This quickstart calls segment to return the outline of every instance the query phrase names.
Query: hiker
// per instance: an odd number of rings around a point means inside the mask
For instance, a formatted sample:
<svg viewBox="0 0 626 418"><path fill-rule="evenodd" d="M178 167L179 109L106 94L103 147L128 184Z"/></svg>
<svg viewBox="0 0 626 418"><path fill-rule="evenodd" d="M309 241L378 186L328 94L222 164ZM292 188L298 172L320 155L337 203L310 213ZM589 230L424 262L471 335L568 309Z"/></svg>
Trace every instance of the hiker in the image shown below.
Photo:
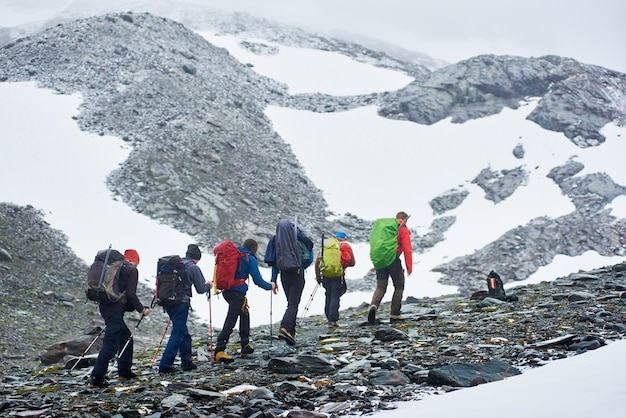
<svg viewBox="0 0 626 418"><path fill-rule="evenodd" d="M235 276L236 280L242 281L230 289L222 291L222 295L228 303L228 312L222 329L218 336L215 352L214 361L228 363L233 362L232 356L228 355L225 350L230 336L237 321L239 318L239 330L241 350L241 356L246 357L254 352L254 347L249 343L250 325L250 318L248 300L246 296L248 288L246 281L250 275L255 284L263 289L272 291L275 295L277 292L277 286L275 282L268 283L263 278L259 270L256 255L258 244L256 240L252 239L246 239L242 246L237 247L241 254L240 259Z"/></svg>
<svg viewBox="0 0 626 418"><path fill-rule="evenodd" d="M308 236L302 232L295 222L284 219L278 222L275 235L270 241L267 253L273 245L275 253L275 263L271 263L272 267L272 282L276 283L279 272L281 278L282 286L287 299L287 307L281 320L278 338L284 341L291 346L295 345L296 324L298 309L305 283L304 271L313 261L313 243Z"/></svg>
<svg viewBox="0 0 626 418"><path fill-rule="evenodd" d="M388 285L388 280L391 275L394 288L394 292L392 298L390 312L390 321L402 320L401 311L401 305L405 281L404 271L400 259L400 255L403 254L406 269L409 276L412 272L412 248L410 235L410 231L406 225L406 221L408 218L408 214L402 211L397 213L395 218L399 226L397 229L397 242L395 256L392 263L386 267L380 268L376 268L376 288L372 297L371 304L368 313L368 322L374 325L376 318L376 314Z"/></svg>
<svg viewBox="0 0 626 418"><path fill-rule="evenodd" d="M101 294L98 301L100 313L105 322L105 331L102 345L88 382L89 388L103 388L110 386L105 377L108 371L108 364L124 347L128 343L124 351L117 360L118 370L118 380L130 380L138 377L131 369L133 361L133 344L131 333L124 320L125 311L136 311L145 316L149 315L150 309L142 304L136 294L138 279L138 273L137 266L140 260L138 253L133 249L127 249L124 254L124 262L119 274L119 292L125 292L126 298L125 304L121 301L112 302L105 294Z"/></svg>
<svg viewBox="0 0 626 418"><path fill-rule="evenodd" d="M189 371L198 368L192 361L192 340L188 330L187 323L188 315L190 307L190 300L192 296L192 284L198 294L205 294L211 289L212 283L206 281L201 270L197 265L198 262L201 258L201 249L195 244L189 244L186 252L186 256L181 259L184 266L184 274L185 280L182 281L182 287L183 297L180 303L170 306L164 307L172 323L172 328L170 336L159 365L159 373L164 374L173 373L177 371L173 366L174 361L177 355L180 354L181 364L182 370Z"/></svg>
<svg viewBox="0 0 626 418"><path fill-rule="evenodd" d="M323 243L324 247L318 254L315 261L315 272L317 282L325 287L325 305L324 312L330 327L338 327L337 323L339 316L340 298L347 290L345 278L345 269L355 265L355 258L351 247L347 241L347 236L345 232L340 231L335 234L335 239L330 241L329 245ZM328 254L332 251L339 253L337 254ZM339 263L337 266L331 265L335 263Z"/></svg>

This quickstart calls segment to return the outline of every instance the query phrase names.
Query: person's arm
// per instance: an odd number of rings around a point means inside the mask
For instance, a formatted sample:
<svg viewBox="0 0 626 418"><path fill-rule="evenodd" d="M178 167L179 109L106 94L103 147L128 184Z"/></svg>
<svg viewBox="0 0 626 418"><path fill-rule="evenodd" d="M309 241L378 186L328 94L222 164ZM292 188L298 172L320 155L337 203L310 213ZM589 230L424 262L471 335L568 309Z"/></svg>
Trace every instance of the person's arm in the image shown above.
<svg viewBox="0 0 626 418"><path fill-rule="evenodd" d="M408 274L410 275L412 272L412 246L410 236L410 231L406 226L402 226L399 230L398 235L398 246L401 252L404 256L405 266Z"/></svg>
<svg viewBox="0 0 626 418"><path fill-rule="evenodd" d="M138 270L133 267L128 267L124 267L126 278L126 298L127 302L126 305L130 307L139 313L146 315L145 311L147 308L140 301L137 296L136 291L138 283Z"/></svg>
<svg viewBox="0 0 626 418"><path fill-rule="evenodd" d="M187 270L188 276L191 282L195 288L198 294L203 294L208 292L211 287L211 283L207 282L201 270L198 266L192 263L187 266Z"/></svg>
<svg viewBox="0 0 626 418"><path fill-rule="evenodd" d="M320 267L320 259L321 255L319 252L316 258L314 266L315 274L316 279L318 283L321 283L322 281Z"/></svg>
<svg viewBox="0 0 626 418"><path fill-rule="evenodd" d="M265 281L262 276L258 267L258 262L254 256L248 256L248 267L249 273L252 277L254 283L258 286L266 290L272 290L273 288L272 284Z"/></svg>

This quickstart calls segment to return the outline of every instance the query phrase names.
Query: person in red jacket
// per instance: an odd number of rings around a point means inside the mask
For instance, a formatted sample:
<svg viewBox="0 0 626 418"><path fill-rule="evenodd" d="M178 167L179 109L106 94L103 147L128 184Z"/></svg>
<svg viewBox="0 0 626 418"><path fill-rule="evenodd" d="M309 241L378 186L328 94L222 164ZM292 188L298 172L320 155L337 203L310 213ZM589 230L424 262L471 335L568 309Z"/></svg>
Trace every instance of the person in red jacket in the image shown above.
<svg viewBox="0 0 626 418"><path fill-rule="evenodd" d="M395 289L392 297L390 313L390 321L402 320L401 311L401 305L405 281L404 270L399 256L403 254L406 268L408 276L412 273L412 255L411 234L406 224L408 217L407 213L401 211L396 214L396 219L400 222L400 226L398 230L398 242L396 252L396 258L390 266L376 270L377 285L373 295L370 307L368 313L368 322L374 325L376 318L376 314L382 300L386 292L390 275Z"/></svg>

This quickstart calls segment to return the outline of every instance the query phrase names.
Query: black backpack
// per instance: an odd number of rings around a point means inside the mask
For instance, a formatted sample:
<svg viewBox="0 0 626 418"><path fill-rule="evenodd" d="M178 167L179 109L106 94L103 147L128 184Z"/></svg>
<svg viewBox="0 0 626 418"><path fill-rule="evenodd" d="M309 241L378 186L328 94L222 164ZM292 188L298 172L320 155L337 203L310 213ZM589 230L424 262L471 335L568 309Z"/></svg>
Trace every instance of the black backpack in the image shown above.
<svg viewBox="0 0 626 418"><path fill-rule="evenodd" d="M124 255L109 246L108 249L98 251L93 262L88 271L85 289L86 296L89 300L100 303L126 303L126 296L125 291L120 291L119 279L121 269L124 263Z"/></svg>
<svg viewBox="0 0 626 418"><path fill-rule="evenodd" d="M487 281L489 297L495 298L501 300L505 300L507 299L505 291L503 285L503 283L500 277L496 272L492 270L487 277Z"/></svg>
<svg viewBox="0 0 626 418"><path fill-rule="evenodd" d="M178 304L182 301L184 294L182 290L183 284L188 279L185 270L186 266L178 255L162 256L158 259L155 292L155 296L152 303L153 308L155 304L165 307L174 306Z"/></svg>

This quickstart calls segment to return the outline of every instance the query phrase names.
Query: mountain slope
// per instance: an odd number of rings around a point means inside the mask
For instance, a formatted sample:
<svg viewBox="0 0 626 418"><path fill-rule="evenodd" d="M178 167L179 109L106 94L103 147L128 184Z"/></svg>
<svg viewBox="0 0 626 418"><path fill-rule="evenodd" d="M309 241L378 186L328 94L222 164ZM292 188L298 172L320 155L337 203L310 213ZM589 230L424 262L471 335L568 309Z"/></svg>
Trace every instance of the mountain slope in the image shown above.
<svg viewBox="0 0 626 418"><path fill-rule="evenodd" d="M598 131L608 123L613 122L624 127L626 111L626 74L621 73L595 66L580 63L572 59L553 56L536 58L484 55L469 59L433 72L426 81L416 81L386 97L380 111L383 116L409 120L428 125L451 116L453 122L458 123L499 113L503 107L518 108L520 102L530 97L541 97L538 105L528 118L546 129L563 133L578 146L587 147L601 144L606 138Z"/></svg>
<svg viewBox="0 0 626 418"><path fill-rule="evenodd" d="M280 85L257 74L180 24L148 14L122 14L97 17L64 24L4 46L0 55L2 81L37 80L40 85L68 94L80 92L84 99L77 122L85 130L118 136L133 143L134 151L121 168L110 176L109 186L137 211L167 222L182 231L199 236L205 243L214 243L226 228L239 232L252 230L262 237L272 231L258 230L258 225L273 225L278 217L306 211L315 222L323 222L325 203L320 191L304 176L296 158L272 130L263 108L271 91L281 91Z"/></svg>
<svg viewBox="0 0 626 418"><path fill-rule="evenodd" d="M84 99L77 122L82 129L116 136L132 143L134 150L128 160L109 177L109 187L137 211L190 234L209 247L224 238L243 239L243 234L257 238L263 245L272 233L277 219L302 215L299 221L312 235L337 228L350 228L352 241L366 241L370 223L349 214L331 221L322 192L313 185L290 148L274 130L264 112L268 104L325 113L376 105L383 116L429 124L450 116L457 122L494 115L506 107L514 108L532 96L541 98L530 118L548 129L564 132L579 148L600 145L604 139L599 130L607 122L624 123L625 75L560 57L533 58L482 56L434 71L343 42L282 27L247 16L234 15L221 22L221 18L202 12L184 17L198 27L216 27L226 33L249 34L283 44L332 50L378 66L404 72L416 80L398 91L344 97L319 94L288 95L286 86L263 76L179 23L147 13L119 13L71 21L8 44L0 50L0 81L37 80L41 85L65 93L80 92ZM507 280L523 280L558 254L577 255L589 250L610 256L624 254L624 223L605 210L615 197L624 195L624 187L601 173L578 178L578 167L555 167L552 178L571 199L577 210L563 219L535 219L471 255L464 255L436 269L444 274L442 281L461 285L464 291L474 290L476 283L474 268L484 272L484 265L499 266ZM433 209L439 216L422 235L414 233L414 251L423 253L445 239L445 233L456 220L446 212L463 204L464 191L432 197ZM487 167L472 181L484 189L486 197L496 204L512 195L527 179L530 168L521 166L497 172ZM263 55L275 46L257 41L245 42L246 48ZM522 161L523 146L512 151Z"/></svg>

